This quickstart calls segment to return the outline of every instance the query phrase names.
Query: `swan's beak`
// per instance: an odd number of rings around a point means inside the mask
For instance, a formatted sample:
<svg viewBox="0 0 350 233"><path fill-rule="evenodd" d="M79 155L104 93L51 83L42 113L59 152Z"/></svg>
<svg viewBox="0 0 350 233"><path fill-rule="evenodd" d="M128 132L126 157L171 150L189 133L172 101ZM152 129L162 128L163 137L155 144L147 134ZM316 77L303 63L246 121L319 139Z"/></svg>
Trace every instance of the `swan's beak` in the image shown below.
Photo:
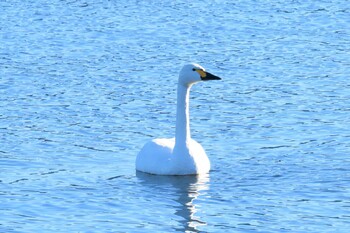
<svg viewBox="0 0 350 233"><path fill-rule="evenodd" d="M221 78L212 74L208 72L205 71L201 73L204 73L203 77L201 74L201 77L202 81L217 80L221 80Z"/></svg>
<svg viewBox="0 0 350 233"><path fill-rule="evenodd" d="M200 75L202 81L217 80L221 80L221 78L214 75L210 73L203 70L197 69L199 70L196 70Z"/></svg>

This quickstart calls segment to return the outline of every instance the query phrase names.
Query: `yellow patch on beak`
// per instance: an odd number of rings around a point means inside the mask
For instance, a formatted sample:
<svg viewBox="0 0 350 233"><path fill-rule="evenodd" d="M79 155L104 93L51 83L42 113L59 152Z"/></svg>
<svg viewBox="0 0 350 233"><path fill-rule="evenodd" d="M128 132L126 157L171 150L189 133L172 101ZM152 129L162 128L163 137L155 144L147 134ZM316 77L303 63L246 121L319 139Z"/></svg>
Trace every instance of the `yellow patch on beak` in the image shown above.
<svg viewBox="0 0 350 233"><path fill-rule="evenodd" d="M201 78L205 78L207 74L206 73L206 72L200 69L196 69L196 71L200 74Z"/></svg>

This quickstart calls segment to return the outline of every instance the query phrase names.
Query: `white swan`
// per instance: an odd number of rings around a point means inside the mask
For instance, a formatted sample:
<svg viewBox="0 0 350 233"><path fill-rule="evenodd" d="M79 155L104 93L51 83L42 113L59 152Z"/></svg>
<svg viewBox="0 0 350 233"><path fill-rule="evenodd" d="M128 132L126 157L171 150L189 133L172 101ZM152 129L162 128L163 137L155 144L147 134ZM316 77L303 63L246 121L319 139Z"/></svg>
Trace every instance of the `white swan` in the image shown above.
<svg viewBox="0 0 350 233"><path fill-rule="evenodd" d="M177 102L176 129L175 138L167 139L155 139L145 144L137 156L136 161L136 170L143 172L160 175L181 175L200 174L209 172L210 168L210 162L203 148L199 143L192 139L190 134L189 113L189 92L192 85L200 81L215 80L220 80L220 78L205 71L204 68L197 64L188 64L183 67L179 76L177 91Z"/></svg>

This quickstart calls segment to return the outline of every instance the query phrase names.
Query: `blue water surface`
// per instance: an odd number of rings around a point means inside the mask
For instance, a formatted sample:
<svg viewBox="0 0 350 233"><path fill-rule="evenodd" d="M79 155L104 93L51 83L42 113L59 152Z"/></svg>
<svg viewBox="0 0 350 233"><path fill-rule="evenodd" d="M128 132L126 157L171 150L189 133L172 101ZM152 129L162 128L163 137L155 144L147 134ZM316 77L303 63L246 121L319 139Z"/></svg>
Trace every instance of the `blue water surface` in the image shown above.
<svg viewBox="0 0 350 233"><path fill-rule="evenodd" d="M0 1L0 232L301 232L347 232L350 227L350 23L350 6L346 0L305 1L261 1L257 0L237 1L157 1L77 0L69 1L49 0ZM191 93L191 118L192 136L202 144L210 158L212 165L211 174L200 176L160 177L135 172L134 162L137 154L145 142L155 137L174 137L177 76L182 65L189 62L198 62L209 71L221 77L223 81L201 83L194 86Z"/></svg>

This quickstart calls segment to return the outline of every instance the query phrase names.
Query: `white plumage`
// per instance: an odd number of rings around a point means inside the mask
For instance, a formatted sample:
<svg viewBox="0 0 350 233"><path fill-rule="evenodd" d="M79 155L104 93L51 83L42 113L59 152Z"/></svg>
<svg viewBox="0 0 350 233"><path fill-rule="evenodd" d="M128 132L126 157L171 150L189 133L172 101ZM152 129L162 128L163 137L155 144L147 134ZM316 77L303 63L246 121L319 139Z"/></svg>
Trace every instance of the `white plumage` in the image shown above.
<svg viewBox="0 0 350 233"><path fill-rule="evenodd" d="M179 77L177 93L176 133L175 134L175 138L167 139L155 139L145 144L137 156L136 161L136 170L148 173L162 175L180 175L201 174L209 172L210 168L210 162L202 146L197 142L191 138L189 122L189 91L193 84L200 81L215 80L220 80L220 78L205 71L204 68L197 64L188 64L183 67L180 73Z"/></svg>

